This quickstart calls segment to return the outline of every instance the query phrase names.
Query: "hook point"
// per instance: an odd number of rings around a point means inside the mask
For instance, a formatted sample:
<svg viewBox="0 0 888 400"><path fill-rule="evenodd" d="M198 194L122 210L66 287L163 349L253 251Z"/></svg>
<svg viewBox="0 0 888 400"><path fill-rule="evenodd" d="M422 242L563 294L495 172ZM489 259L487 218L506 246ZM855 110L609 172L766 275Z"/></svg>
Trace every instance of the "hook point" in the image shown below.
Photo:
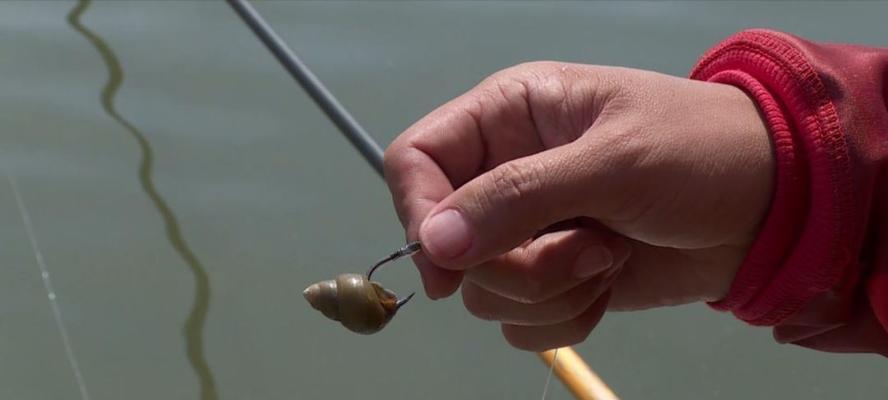
<svg viewBox="0 0 888 400"><path fill-rule="evenodd" d="M414 292L404 298L398 300L396 304L396 310L400 309L403 306L412 298L413 298L416 293Z"/></svg>

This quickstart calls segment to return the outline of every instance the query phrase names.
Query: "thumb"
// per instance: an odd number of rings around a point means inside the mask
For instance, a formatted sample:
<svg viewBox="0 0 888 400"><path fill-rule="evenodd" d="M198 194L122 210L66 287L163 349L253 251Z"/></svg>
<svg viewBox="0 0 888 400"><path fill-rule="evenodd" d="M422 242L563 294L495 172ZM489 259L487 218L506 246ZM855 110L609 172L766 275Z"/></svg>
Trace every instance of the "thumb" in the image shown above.
<svg viewBox="0 0 888 400"><path fill-rule="evenodd" d="M426 254L435 264L448 269L466 269L514 249L541 230L557 222L583 215L589 210L587 199L593 199L600 171L596 171L595 151L575 142L501 164L464 184L434 207L420 226L419 236Z"/></svg>

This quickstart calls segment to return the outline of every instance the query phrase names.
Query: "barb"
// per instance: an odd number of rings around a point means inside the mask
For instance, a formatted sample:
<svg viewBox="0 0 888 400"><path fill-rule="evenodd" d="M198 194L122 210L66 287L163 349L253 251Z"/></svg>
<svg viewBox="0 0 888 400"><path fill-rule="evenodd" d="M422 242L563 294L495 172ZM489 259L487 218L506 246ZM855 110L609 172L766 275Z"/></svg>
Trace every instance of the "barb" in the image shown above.
<svg viewBox="0 0 888 400"><path fill-rule="evenodd" d="M141 154L138 176L143 191L149 198L161 217L165 226L167 240L179 256L188 266L194 278L195 284L194 302L183 327L187 357L191 366L199 379L201 400L216 400L218 397L212 372L204 354L203 331L209 308L211 292L209 277L201 263L185 240L175 214L156 188L152 175L153 161L153 151L150 143L144 134L118 112L114 103L114 98L124 78L123 69L114 52L101 37L84 26L79 19L90 4L90 0L80 0L70 12L67 19L72 28L84 36L99 53L108 70L108 79L101 92L101 104L106 114L124 128L138 144Z"/></svg>
<svg viewBox="0 0 888 400"><path fill-rule="evenodd" d="M12 190L22 222L31 246L42 281L44 287L46 291L56 325L59 331L68 361L79 389L82 400L89 400L90 398L85 382L75 355L71 341L62 317L62 312L57 300L57 296L54 289L44 258L37 243L35 231L28 211L25 205L16 181L8 171L4 171L9 184Z"/></svg>

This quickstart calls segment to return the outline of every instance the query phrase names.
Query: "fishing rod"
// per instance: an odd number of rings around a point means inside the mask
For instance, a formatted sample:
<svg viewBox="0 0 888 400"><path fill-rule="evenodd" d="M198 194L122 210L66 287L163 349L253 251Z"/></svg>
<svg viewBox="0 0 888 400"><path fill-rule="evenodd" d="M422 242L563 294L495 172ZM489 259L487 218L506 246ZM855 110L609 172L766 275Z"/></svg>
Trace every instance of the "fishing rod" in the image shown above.
<svg viewBox="0 0 888 400"><path fill-rule="evenodd" d="M301 86L351 143L381 176L383 172L383 151L373 138L369 135L324 85L274 31L271 27L247 0L227 0L228 3L282 65Z"/></svg>
<svg viewBox="0 0 888 400"><path fill-rule="evenodd" d="M243 21L314 101L381 177L383 173L383 151L373 138L367 133L345 108L289 47L284 40L277 35L272 28L247 0L226 0ZM617 400L616 396L579 355L570 346L558 349L563 358L556 361L555 350L539 353L540 358L552 369L578 400Z"/></svg>

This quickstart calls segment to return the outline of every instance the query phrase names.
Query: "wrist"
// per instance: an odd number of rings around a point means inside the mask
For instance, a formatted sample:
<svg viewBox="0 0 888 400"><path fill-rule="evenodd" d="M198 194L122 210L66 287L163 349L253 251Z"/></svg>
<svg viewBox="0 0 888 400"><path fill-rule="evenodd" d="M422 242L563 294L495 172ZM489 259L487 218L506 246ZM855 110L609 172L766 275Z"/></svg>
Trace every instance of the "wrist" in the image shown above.
<svg viewBox="0 0 888 400"><path fill-rule="evenodd" d="M734 119L731 129L738 139L726 143L727 159L738 172L738 178L732 181L738 183L728 191L739 200L735 202L739 207L737 212L736 241L727 244L747 249L757 236L767 215L774 192L776 164L774 150L769 132L766 116L755 100L743 90L735 86L723 84L716 84L724 93L724 108L722 114Z"/></svg>

